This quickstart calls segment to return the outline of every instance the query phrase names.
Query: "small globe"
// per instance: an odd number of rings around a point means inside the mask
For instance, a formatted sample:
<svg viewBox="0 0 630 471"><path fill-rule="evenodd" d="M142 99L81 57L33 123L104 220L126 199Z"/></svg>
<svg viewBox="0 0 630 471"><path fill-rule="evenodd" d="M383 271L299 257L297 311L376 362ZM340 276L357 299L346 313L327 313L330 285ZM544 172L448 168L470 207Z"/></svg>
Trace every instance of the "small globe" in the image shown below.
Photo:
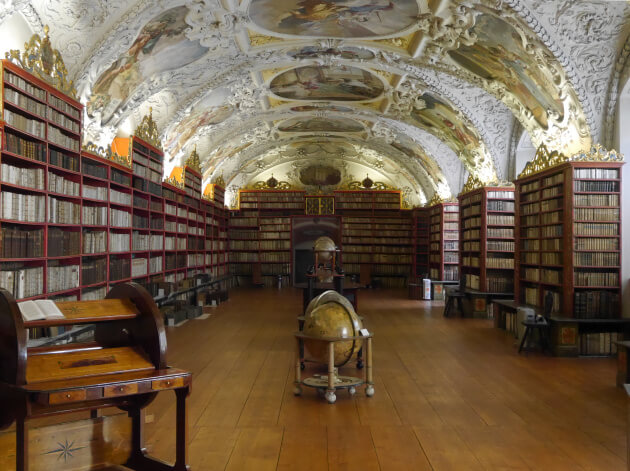
<svg viewBox="0 0 630 471"><path fill-rule="evenodd" d="M358 336L362 325L354 309L347 299L335 291L330 290L323 293L311 301L306 310L303 330L304 334L315 337L341 337L341 338ZM355 357L362 345L362 340L351 340L335 343L334 352L334 362L337 367L342 366ZM312 360L322 363L328 363L328 342L312 339L305 339L304 345Z"/></svg>
<svg viewBox="0 0 630 471"><path fill-rule="evenodd" d="M313 249L318 255L318 261L324 263L332 260L334 254L337 248L335 242L329 237L325 236L321 236L315 241Z"/></svg>

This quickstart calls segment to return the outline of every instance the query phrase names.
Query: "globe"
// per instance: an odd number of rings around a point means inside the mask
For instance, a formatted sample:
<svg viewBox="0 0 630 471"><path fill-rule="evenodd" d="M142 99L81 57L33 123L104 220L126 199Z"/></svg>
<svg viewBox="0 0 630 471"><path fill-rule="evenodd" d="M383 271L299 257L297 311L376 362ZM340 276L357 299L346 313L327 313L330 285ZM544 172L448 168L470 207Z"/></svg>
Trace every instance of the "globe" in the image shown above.
<svg viewBox="0 0 630 471"><path fill-rule="evenodd" d="M318 261L323 263L331 261L335 252L337 247L334 241L329 237L325 236L321 236L315 241L313 249L318 255Z"/></svg>
<svg viewBox="0 0 630 471"><path fill-rule="evenodd" d="M314 298L306 309L303 331L308 336L325 338L334 337L341 337L341 338L358 336L362 325L360 320L350 302L344 297L335 291L329 290ZM362 340L349 340L335 343L334 350L334 362L337 367L342 366L356 356L362 345ZM322 363L328 363L328 342L313 339L304 339L304 346L312 360Z"/></svg>

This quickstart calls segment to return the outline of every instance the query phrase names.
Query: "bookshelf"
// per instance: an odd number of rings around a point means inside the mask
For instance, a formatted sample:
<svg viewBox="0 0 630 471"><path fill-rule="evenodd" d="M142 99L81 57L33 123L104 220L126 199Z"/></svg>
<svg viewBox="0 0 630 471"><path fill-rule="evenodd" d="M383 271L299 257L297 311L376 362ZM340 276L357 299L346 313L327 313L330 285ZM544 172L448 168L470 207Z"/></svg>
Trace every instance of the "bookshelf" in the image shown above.
<svg viewBox="0 0 630 471"><path fill-rule="evenodd" d="M430 234L430 217L428 208L417 208L413 210L413 275L414 279L429 277L429 256Z"/></svg>
<svg viewBox="0 0 630 471"><path fill-rule="evenodd" d="M459 198L460 256L460 276L465 288L486 293L512 293L514 289L514 232L515 228L514 209L514 188L507 186L486 186L479 187L471 177Z"/></svg>
<svg viewBox="0 0 630 471"><path fill-rule="evenodd" d="M517 228L515 292L520 302L541 307L546 292L551 291L554 296L554 313L563 317L588 318L620 318L620 272L621 162L568 162L516 180L516 216L520 223Z"/></svg>
<svg viewBox="0 0 630 471"><path fill-rule="evenodd" d="M429 206L429 231L430 235L429 256L429 275L431 280L436 281L459 281L459 204L455 202L439 202Z"/></svg>

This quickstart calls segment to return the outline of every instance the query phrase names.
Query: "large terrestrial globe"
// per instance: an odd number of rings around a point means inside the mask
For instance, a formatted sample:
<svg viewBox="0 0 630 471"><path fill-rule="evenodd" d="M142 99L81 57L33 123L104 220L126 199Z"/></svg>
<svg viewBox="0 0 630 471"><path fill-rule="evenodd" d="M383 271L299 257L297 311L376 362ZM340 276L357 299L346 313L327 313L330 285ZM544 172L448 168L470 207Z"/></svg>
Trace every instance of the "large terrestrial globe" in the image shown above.
<svg viewBox="0 0 630 471"><path fill-rule="evenodd" d="M334 253L337 248L335 242L329 237L325 236L321 236L315 241L313 249L318 255L318 261L324 263L332 260Z"/></svg>
<svg viewBox="0 0 630 471"><path fill-rule="evenodd" d="M315 337L350 337L359 336L359 331L363 326L352 305L347 299L335 291L329 290L314 298L309 304L306 310L303 332L307 335ZM334 352L335 358L334 362L337 367L342 366L356 356L362 345L362 340L349 340L335 343ZM312 360L322 363L328 363L328 342L314 339L305 339L304 345Z"/></svg>

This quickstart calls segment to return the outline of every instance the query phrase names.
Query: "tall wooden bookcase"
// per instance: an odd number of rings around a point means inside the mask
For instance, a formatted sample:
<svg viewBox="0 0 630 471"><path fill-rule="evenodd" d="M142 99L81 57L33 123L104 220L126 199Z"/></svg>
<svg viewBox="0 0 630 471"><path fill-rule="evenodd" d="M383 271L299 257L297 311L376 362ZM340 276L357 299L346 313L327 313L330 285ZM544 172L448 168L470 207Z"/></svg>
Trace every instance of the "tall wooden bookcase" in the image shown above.
<svg viewBox="0 0 630 471"><path fill-rule="evenodd" d="M413 277L416 279L429 276L429 258L430 236L430 223L429 208L417 208L413 210L413 229L414 233L413 242Z"/></svg>
<svg viewBox="0 0 630 471"><path fill-rule="evenodd" d="M441 202L429 206L430 228L429 267L429 275L431 280L436 281L459 281L459 204L456 202Z"/></svg>
<svg viewBox="0 0 630 471"><path fill-rule="evenodd" d="M460 275L465 288L488 293L513 293L514 285L514 188L508 186L500 187L491 186L466 190L459 196L460 258Z"/></svg>

